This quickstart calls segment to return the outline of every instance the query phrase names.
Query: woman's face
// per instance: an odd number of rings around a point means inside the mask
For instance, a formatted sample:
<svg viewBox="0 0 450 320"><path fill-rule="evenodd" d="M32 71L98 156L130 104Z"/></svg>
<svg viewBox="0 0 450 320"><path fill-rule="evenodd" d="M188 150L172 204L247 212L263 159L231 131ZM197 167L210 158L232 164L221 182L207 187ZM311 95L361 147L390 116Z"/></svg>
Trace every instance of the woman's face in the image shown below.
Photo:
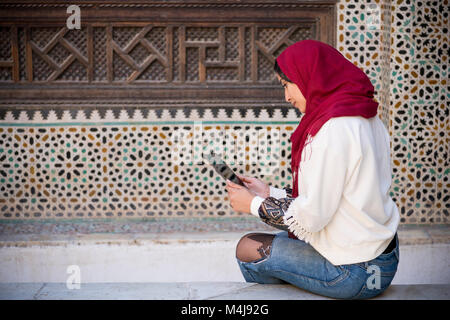
<svg viewBox="0 0 450 320"><path fill-rule="evenodd" d="M285 97L286 101L292 104L295 108L299 109L301 113L305 113L306 109L306 100L298 87L295 83L285 81L277 74L278 81L280 82L283 87L285 91Z"/></svg>

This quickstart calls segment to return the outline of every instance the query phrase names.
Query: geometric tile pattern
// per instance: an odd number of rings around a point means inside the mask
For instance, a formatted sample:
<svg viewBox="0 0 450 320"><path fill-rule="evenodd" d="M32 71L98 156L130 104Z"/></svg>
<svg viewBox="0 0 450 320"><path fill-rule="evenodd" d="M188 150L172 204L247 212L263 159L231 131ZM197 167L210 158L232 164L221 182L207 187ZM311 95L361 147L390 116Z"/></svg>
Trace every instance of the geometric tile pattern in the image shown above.
<svg viewBox="0 0 450 320"><path fill-rule="evenodd" d="M202 155L212 150L219 154L239 173L258 177L279 187L288 186L291 178L289 164L290 145L288 139L298 122L298 114L291 108L284 116L280 109L272 110L272 117L264 110L248 110L245 117L236 109L232 113L232 118L241 120L224 121L228 114L222 109L215 113L205 109L200 117L194 109L188 118L182 109L173 117L164 113L158 118L153 110L147 110L145 118L140 110L133 113L133 118L128 118L128 114L124 109L117 119L109 109L101 120L97 109L91 112L89 121L81 116L82 112L64 112L62 118L58 119L54 111L49 111L45 121L40 112L35 112L32 121L24 110L14 117L14 112L7 111L0 125L0 218L28 219L51 218L165 217L238 216L228 205L224 181L202 159Z"/></svg>
<svg viewBox="0 0 450 320"><path fill-rule="evenodd" d="M449 62L449 1L397 0L399 1L341 1L339 5L338 46L343 53L369 75L377 91L377 99L384 102L389 107L380 109L380 116L388 127L391 135L392 183L391 194L399 207L401 214L401 222L424 224L449 222L450 201L450 168L449 159L450 134L448 66ZM379 7L380 19L379 28L374 28L368 20L369 14Z"/></svg>

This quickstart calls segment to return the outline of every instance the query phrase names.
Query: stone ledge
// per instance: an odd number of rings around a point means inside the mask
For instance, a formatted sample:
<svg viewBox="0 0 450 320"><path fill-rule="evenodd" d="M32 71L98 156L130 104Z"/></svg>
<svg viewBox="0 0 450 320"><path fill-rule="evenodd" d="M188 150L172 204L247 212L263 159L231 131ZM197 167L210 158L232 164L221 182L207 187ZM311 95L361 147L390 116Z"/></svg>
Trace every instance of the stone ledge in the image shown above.
<svg viewBox="0 0 450 320"><path fill-rule="evenodd" d="M123 232L100 232L88 233L72 232L68 233L60 232L53 233L44 231L41 233L27 232L9 233L0 233L0 247L25 247L39 245L57 246L60 245L64 246L70 243L85 244L115 244L140 245L141 243L149 241L160 244L183 243L208 242L215 241L234 241L240 238L243 234L251 232L264 232L275 233L280 231L271 227L261 228L261 225L254 225L250 224L238 231L226 227L224 231L210 230L212 231L194 231L190 230L186 231L168 232L145 232L130 232L130 230ZM411 245L434 244L441 243L446 244L450 244L450 225L400 225L398 231L400 245Z"/></svg>
<svg viewBox="0 0 450 320"><path fill-rule="evenodd" d="M149 218L93 219L74 219L70 220L66 219L14 220L0 219L0 234L3 238L14 235L46 235L50 236L59 235L69 236L85 234L135 234L188 233L233 232L237 232L257 229L263 231L270 231L275 229L265 224L259 219L255 217L246 215L247 216L225 217L189 218Z"/></svg>
<svg viewBox="0 0 450 320"><path fill-rule="evenodd" d="M0 283L43 283L64 282L67 278L66 268L70 265L78 265L83 271L82 283L114 283L121 282L138 283L211 281L234 282L244 281L235 259L235 248L241 236L251 230L236 232L206 232L142 233L54 234L34 234L0 235ZM449 230L445 228L440 230L435 229L430 232L435 235L442 232L435 244L429 233L422 230L399 230L400 242L400 262L398 271L392 284L450 284L449 261L450 243L445 237Z"/></svg>
<svg viewBox="0 0 450 320"><path fill-rule="evenodd" d="M265 285L241 282L187 282L183 283L91 283L81 284L80 289L68 289L65 283L0 283L0 300L76 300L85 299L90 300L94 299L105 300L126 300L130 299L137 300L328 300L328 298L307 292L290 285ZM419 299L432 300L450 300L450 284L432 285L392 285L383 293L372 300L415 300Z"/></svg>
<svg viewBox="0 0 450 320"><path fill-rule="evenodd" d="M121 221L69 221L61 222L47 221L33 222L29 221L11 222L0 222L0 247L9 246L55 245L62 245L68 242L89 242L113 244L118 244L122 243L131 244L149 240L170 243L175 241L196 242L200 241L233 240L238 239L243 234L251 232L266 232L275 233L279 231L252 217L242 217L238 218L190 219L168 219L164 221L127 220ZM400 225L398 231L400 245L414 245L444 243L450 243L450 224L443 225Z"/></svg>

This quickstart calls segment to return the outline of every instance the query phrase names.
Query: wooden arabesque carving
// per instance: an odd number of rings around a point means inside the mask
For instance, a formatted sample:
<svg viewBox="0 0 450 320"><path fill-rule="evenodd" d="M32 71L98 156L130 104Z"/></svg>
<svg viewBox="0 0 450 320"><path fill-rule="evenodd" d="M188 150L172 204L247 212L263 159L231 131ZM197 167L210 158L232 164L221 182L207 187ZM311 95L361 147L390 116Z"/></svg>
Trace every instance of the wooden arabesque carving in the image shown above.
<svg viewBox="0 0 450 320"><path fill-rule="evenodd" d="M250 99L280 99L280 92L273 73L273 62L277 55L290 44L303 39L317 39L333 45L335 40L335 1L251 1L73 1L80 7L81 19L81 29L68 29L66 25L68 3L59 1L5 1L0 4L0 98L5 101L25 99L123 99L148 98L159 101L183 101L197 99L229 100Z"/></svg>

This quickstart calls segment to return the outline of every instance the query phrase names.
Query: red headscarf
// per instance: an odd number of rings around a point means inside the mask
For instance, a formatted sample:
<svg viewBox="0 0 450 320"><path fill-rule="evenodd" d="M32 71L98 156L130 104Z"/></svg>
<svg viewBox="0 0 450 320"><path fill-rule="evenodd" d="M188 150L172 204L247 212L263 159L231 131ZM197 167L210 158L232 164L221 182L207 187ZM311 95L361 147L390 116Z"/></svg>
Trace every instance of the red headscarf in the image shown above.
<svg viewBox="0 0 450 320"><path fill-rule="evenodd" d="M303 40L288 47L281 53L277 59L278 64L283 73L294 83L298 86L306 100L306 110L298 126L290 138L292 143L291 152L291 169L294 176L292 197L298 197L298 170L301 159L301 154L308 134L313 137L320 129L324 123L331 118L345 116L361 116L365 118L370 118L377 115L378 104L373 99L374 88L365 73L344 57L341 53L331 46L315 40Z"/></svg>

